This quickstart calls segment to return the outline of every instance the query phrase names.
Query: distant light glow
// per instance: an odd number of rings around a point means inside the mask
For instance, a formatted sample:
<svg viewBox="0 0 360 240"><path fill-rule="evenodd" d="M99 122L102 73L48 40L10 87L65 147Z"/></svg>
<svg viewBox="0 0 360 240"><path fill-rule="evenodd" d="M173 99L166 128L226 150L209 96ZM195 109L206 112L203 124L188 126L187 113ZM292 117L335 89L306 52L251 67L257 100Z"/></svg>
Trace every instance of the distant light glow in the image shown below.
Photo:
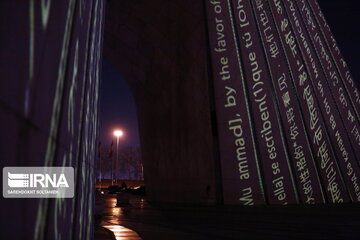
<svg viewBox="0 0 360 240"><path fill-rule="evenodd" d="M123 136L123 131L121 130L116 130L113 132L116 137L119 137Z"/></svg>

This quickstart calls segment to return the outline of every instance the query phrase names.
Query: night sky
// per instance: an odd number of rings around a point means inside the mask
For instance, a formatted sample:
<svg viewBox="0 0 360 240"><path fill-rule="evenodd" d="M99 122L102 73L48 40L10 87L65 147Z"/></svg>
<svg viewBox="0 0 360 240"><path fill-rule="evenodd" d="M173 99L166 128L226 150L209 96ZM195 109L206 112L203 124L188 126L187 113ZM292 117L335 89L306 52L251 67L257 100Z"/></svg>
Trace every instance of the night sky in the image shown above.
<svg viewBox="0 0 360 240"><path fill-rule="evenodd" d="M360 57L360 25L359 27L360 19L360 0L318 0L326 18L338 43L340 49L353 75L354 79L360 87Z"/></svg>
<svg viewBox="0 0 360 240"><path fill-rule="evenodd" d="M118 71L104 58L102 69L102 78L100 98L100 119L99 140L105 145L109 145L115 138L112 131L116 128L120 128L124 131L124 135L120 141L120 148L130 146L135 147L140 146L136 108L132 94L127 84Z"/></svg>
<svg viewBox="0 0 360 240"><path fill-rule="evenodd" d="M131 92L126 82L112 65L104 59L103 63L100 108L101 106L100 118L99 140L106 145L110 144L114 139L112 132L116 127L124 129L125 135L121 141L120 147L133 146L133 147L140 146L137 115L134 100ZM318 0L321 6L345 58L353 75L355 81L360 85L360 36L359 32L360 14L359 0Z"/></svg>

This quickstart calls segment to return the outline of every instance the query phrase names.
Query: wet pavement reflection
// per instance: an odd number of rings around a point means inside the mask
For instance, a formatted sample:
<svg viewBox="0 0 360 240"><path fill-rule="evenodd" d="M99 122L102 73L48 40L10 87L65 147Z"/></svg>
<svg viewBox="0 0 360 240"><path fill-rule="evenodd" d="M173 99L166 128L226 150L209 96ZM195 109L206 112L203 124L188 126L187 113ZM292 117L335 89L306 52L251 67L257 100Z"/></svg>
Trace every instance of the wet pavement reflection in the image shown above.
<svg viewBox="0 0 360 240"><path fill-rule="evenodd" d="M117 204L116 195L109 195L103 194L100 200L104 207L102 213L103 217L100 225L108 229L114 233L116 240L142 240L142 238L134 231L130 229L120 225L121 224L120 220L122 216L126 216L130 213L131 206L122 207L118 207ZM139 201L145 201L143 199Z"/></svg>
<svg viewBox="0 0 360 240"><path fill-rule="evenodd" d="M114 233L116 240L140 240L143 238L140 238L138 234L130 229L124 227L119 225L104 225L102 226L108 229Z"/></svg>
<svg viewBox="0 0 360 240"><path fill-rule="evenodd" d="M103 207L101 225L116 233L117 239L126 240L159 240L163 239L172 240L215 240L236 239L315 239L359 239L360 229L360 204L328 205L306 206L297 205L289 206L253 206L249 207L237 206L212 206L156 203L149 204L145 197L130 195L130 205L117 207L116 195L105 195L101 195Z"/></svg>

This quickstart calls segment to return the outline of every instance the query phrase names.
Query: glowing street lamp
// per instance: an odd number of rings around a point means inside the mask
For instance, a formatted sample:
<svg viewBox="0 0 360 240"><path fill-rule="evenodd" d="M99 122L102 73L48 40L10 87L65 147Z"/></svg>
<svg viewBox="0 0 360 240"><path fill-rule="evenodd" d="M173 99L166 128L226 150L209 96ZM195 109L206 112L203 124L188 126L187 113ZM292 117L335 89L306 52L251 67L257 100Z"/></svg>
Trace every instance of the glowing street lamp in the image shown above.
<svg viewBox="0 0 360 240"><path fill-rule="evenodd" d="M113 133L116 138L116 157L115 172L117 172L118 168L117 170L118 162L118 153L119 141L120 137L122 137L124 133L123 132L122 130L115 130ZM114 176L113 175L112 184L113 185L114 180ZM117 173L113 174L116 175L116 174Z"/></svg>
<svg viewBox="0 0 360 240"><path fill-rule="evenodd" d="M118 138L122 136L123 135L123 131L121 130L115 130L114 133L114 135Z"/></svg>

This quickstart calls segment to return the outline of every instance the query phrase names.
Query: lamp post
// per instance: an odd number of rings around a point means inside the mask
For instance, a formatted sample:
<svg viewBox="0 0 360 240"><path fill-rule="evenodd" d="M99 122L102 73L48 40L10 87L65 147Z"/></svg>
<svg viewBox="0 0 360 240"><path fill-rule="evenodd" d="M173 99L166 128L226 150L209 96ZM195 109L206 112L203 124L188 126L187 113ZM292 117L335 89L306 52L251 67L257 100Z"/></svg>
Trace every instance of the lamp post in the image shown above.
<svg viewBox="0 0 360 240"><path fill-rule="evenodd" d="M119 140L122 135L123 137L123 131L121 130L116 130L113 132L115 137L116 137L116 155L115 174L113 175L116 175L118 163L118 156ZM112 185L115 185L113 184L114 180L114 176L112 180Z"/></svg>

